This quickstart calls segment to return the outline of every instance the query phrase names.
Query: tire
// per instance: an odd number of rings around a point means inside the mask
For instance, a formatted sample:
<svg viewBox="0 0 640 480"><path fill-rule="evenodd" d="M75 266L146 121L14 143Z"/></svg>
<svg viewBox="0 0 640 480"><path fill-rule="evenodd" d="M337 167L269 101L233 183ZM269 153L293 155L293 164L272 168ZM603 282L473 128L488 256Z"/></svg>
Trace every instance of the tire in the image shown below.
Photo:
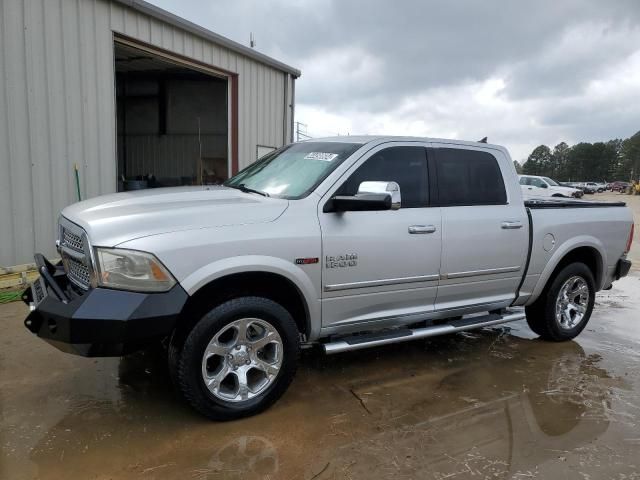
<svg viewBox="0 0 640 480"><path fill-rule="evenodd" d="M288 388L296 372L299 354L299 334L295 321L284 307L269 299L257 297L240 297L220 304L204 315L188 334L181 348L173 347L169 353L170 370L180 393L193 408L211 420L226 421L253 415L265 410L280 398ZM210 388L205 381L212 383Z"/></svg>
<svg viewBox="0 0 640 480"><path fill-rule="evenodd" d="M556 341L565 341L575 338L585 327L589 320L593 309L595 298L595 282L592 272L585 264L577 262L568 265L561 269L549 282L538 299L530 306L525 307L527 322L532 331L545 340ZM558 307L560 314L556 314L557 302L561 302Z"/></svg>

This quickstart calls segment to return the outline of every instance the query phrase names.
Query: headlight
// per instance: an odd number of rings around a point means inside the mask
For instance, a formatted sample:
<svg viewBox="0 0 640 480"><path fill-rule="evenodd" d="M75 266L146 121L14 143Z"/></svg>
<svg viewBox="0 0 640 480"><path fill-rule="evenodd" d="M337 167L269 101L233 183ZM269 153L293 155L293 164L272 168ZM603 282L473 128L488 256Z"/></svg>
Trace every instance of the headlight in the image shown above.
<svg viewBox="0 0 640 480"><path fill-rule="evenodd" d="M170 290L176 283L175 279L153 254L132 250L104 248L96 248L97 276L96 280L98 285L110 288L135 291L158 292Z"/></svg>

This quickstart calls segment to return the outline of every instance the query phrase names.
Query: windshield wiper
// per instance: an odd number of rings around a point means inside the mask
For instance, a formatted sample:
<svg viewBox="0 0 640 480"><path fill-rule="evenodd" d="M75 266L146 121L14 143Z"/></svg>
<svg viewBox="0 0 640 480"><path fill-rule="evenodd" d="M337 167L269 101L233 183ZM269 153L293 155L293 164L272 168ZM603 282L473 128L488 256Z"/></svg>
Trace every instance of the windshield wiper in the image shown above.
<svg viewBox="0 0 640 480"><path fill-rule="evenodd" d="M228 186L239 190L245 193L254 193L267 197L271 196L268 193L258 190L247 187L243 182L242 184L236 185L226 185Z"/></svg>

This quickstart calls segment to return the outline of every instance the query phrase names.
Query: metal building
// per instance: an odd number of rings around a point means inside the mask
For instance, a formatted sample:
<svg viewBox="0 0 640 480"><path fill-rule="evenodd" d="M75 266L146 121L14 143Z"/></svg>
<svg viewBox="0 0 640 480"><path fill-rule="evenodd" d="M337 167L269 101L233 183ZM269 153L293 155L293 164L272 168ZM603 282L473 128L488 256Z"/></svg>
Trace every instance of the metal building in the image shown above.
<svg viewBox="0 0 640 480"><path fill-rule="evenodd" d="M74 165L78 165L79 195L83 199L132 187L217 183L269 151L293 140L294 80L301 75L298 70L198 26L140 0L0 0L0 267L31 263L34 250L54 256L55 226L59 210L78 199Z"/></svg>

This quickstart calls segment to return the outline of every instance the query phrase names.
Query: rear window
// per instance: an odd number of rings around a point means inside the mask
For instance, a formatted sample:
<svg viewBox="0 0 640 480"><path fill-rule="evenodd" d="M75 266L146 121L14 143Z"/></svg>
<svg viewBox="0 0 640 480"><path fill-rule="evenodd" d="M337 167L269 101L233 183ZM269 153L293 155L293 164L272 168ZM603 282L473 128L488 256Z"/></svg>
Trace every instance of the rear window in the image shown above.
<svg viewBox="0 0 640 480"><path fill-rule="evenodd" d="M504 184L497 160L494 156L486 152L471 150L442 148L437 150L436 158L439 202L441 206L488 205L506 204L507 198Z"/></svg>

